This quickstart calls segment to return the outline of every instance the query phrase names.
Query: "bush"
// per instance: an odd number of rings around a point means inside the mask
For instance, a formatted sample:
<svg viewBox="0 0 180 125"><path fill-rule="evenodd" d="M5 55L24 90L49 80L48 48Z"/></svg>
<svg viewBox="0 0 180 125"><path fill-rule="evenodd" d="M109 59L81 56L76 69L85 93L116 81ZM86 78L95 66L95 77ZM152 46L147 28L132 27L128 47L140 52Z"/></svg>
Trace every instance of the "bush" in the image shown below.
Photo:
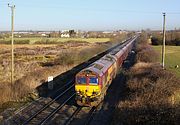
<svg viewBox="0 0 180 125"><path fill-rule="evenodd" d="M178 32L172 31L170 32L166 32L166 45L179 46L180 46L180 33ZM153 33L152 36L154 37L151 38L152 44L153 45L162 45L163 39L163 34L157 33Z"/></svg>
<svg viewBox="0 0 180 125"><path fill-rule="evenodd" d="M39 41L37 41L33 44L60 44L62 42L52 41L48 40L50 39L43 39Z"/></svg>
<svg viewBox="0 0 180 125"><path fill-rule="evenodd" d="M159 39L156 37L152 37L151 39L152 45L162 45L162 38L159 38Z"/></svg>
<svg viewBox="0 0 180 125"><path fill-rule="evenodd" d="M136 62L154 62L158 61L158 57L159 57L157 52L155 50L154 51L152 47L146 44L140 44L142 45L138 45L137 48Z"/></svg>
<svg viewBox="0 0 180 125"><path fill-rule="evenodd" d="M14 43L17 44L29 44L30 42L30 40L15 40Z"/></svg>
<svg viewBox="0 0 180 125"><path fill-rule="evenodd" d="M55 58L54 64L57 65L67 65L78 64L88 60L89 59L95 55L103 51L107 48L107 46L100 45L90 48L83 49L78 52L70 51L63 52L59 55L58 56L56 60Z"/></svg>
<svg viewBox="0 0 180 125"><path fill-rule="evenodd" d="M55 59L54 64L57 65L71 65L76 63L77 59L77 53L75 52L70 51L66 52L62 52L60 55L59 54L57 59Z"/></svg>
<svg viewBox="0 0 180 125"><path fill-rule="evenodd" d="M93 48L84 49L80 51L78 55L79 59L78 59L80 63L82 59L83 60L85 61L89 59L95 55L105 50L106 48L106 46L100 45L102 46L99 45Z"/></svg>
<svg viewBox="0 0 180 125"><path fill-rule="evenodd" d="M173 94L174 91L179 87L180 87L180 82L179 80L175 75L168 71L163 70L160 65L156 64L150 64L143 67L142 66L141 67L142 63L136 65L140 65L138 66L134 65L136 66L129 71L131 72L128 76L128 88L137 94L142 96L144 101L144 103L154 104L158 104L160 102L164 102L164 103L168 102L168 97ZM146 97L146 91L149 95L147 96L152 96L152 98L150 99ZM161 95L161 98L159 98L159 95Z"/></svg>
<svg viewBox="0 0 180 125"><path fill-rule="evenodd" d="M29 44L30 42L30 40L14 40L14 44ZM0 40L0 44L11 44L11 40L5 41L7 40Z"/></svg>
<svg viewBox="0 0 180 125"><path fill-rule="evenodd" d="M174 42L176 46L180 46L180 38L176 39L172 42Z"/></svg>
<svg viewBox="0 0 180 125"><path fill-rule="evenodd" d="M168 125L170 124L175 125L179 124L180 113L179 115L180 110L179 106L180 104L180 100L179 96L180 92L180 79L178 78L172 73L169 71L161 69L163 68L159 64L151 63L157 60L157 55L151 47L141 40L137 46L137 54L136 61L141 63L138 63L126 73L126 91L124 92L125 98L123 101L120 101L114 115L114 119L112 123L114 125L118 124L129 125Z"/></svg>
<svg viewBox="0 0 180 125"><path fill-rule="evenodd" d="M175 104L172 102L171 98L174 94L174 92L180 89L180 79L178 79L175 75L168 71L163 70L159 65L155 64L139 63L141 64L136 64L129 72L127 75L127 89L126 94L127 92L126 100L119 103L118 109L116 111L114 119L113 124L117 124L121 122L126 125L130 125L149 124L147 125L156 124L161 125L168 124L166 125L171 124L173 125L178 124L178 119L180 116L179 111L180 111L178 107L179 103Z"/></svg>
<svg viewBox="0 0 180 125"><path fill-rule="evenodd" d="M138 44L144 44L142 45L147 44L148 38L148 34L145 32L143 32L140 37L139 37L137 41L138 41Z"/></svg>

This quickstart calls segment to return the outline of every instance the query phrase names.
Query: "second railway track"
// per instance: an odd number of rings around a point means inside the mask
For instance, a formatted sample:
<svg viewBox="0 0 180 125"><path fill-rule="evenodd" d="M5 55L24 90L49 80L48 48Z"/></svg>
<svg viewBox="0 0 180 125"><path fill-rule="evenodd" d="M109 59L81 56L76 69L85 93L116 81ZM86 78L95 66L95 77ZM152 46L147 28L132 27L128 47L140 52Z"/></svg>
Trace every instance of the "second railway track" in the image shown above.
<svg viewBox="0 0 180 125"><path fill-rule="evenodd" d="M54 107L50 105L52 105L56 103L59 99L64 98L64 94L65 95L70 91L74 92L73 91L73 86L74 88L73 81L74 80L70 80L67 85L62 86L62 87L57 90L52 95L54 94L56 96L52 96L53 98L54 99L46 98L39 98L37 101L33 102L26 107L24 108L11 118L4 122L5 125L7 124L12 125L10 124L17 125L24 125L28 124L39 115L44 111L48 110L48 108ZM58 93L60 94L57 94Z"/></svg>
<svg viewBox="0 0 180 125"><path fill-rule="evenodd" d="M99 105L95 107L96 106L92 107L82 107L78 106L74 112L72 114L63 124L64 125L89 125L89 124L93 118L94 113L96 113L96 110L100 107L102 103L99 104ZM58 124L60 123L55 123Z"/></svg>
<svg viewBox="0 0 180 125"><path fill-rule="evenodd" d="M58 109L58 108L63 106L67 103L67 99L68 101L76 94L73 91L73 89L74 85L72 85L68 88L54 99L52 100L43 107L30 117L23 123L23 125L30 124L28 123L33 124L34 124L34 123L37 124L38 120L37 122L37 118L40 122L40 123L44 123L42 122L45 121L43 117L49 116L50 117L48 114L53 115L51 114L55 112L54 110ZM69 92L74 94L71 94L73 95L69 94ZM33 123L33 121L35 118L35 122ZM40 117L40 118L38 117L39 115ZM39 120L42 119L41 121ZM69 97L70 96L70 99Z"/></svg>

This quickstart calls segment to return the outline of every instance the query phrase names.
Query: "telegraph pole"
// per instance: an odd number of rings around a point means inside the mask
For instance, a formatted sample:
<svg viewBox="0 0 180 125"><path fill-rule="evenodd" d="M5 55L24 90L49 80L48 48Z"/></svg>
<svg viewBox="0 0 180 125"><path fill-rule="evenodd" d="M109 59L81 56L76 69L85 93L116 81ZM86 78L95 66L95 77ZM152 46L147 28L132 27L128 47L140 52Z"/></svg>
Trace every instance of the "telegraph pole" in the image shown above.
<svg viewBox="0 0 180 125"><path fill-rule="evenodd" d="M166 26L165 27L166 23L166 13L163 13L163 38L162 51L162 67L164 70L165 64L165 38L166 28L165 30Z"/></svg>
<svg viewBox="0 0 180 125"><path fill-rule="evenodd" d="M8 4L8 7L12 8L11 9L11 36L12 40L11 41L11 85L13 85L14 79L14 15L15 5L12 5Z"/></svg>

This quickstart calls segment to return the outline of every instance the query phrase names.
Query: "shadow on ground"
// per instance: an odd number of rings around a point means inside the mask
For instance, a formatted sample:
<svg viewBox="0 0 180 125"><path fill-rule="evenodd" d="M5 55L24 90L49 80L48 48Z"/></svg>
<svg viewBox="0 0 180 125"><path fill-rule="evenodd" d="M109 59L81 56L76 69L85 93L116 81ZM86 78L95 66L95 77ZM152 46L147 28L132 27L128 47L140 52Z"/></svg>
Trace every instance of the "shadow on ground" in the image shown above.
<svg viewBox="0 0 180 125"><path fill-rule="evenodd" d="M49 90L48 88L48 84L49 83L45 82L41 85L36 88L36 90L37 90L40 97L44 97L46 98L48 97L53 98L57 96L58 92L56 94L57 89L65 85L67 85L66 88L74 83L74 80L75 76L78 72L86 67L95 61L99 59L106 54L116 47L119 45L117 45L111 48L112 49L106 50L106 51L99 54L94 57L93 57L87 61L80 64L68 71L59 75L60 76L55 77L53 81L54 83L54 87L53 87L54 89L53 90ZM71 81L72 81L68 86L67 84Z"/></svg>
<svg viewBox="0 0 180 125"><path fill-rule="evenodd" d="M111 122L113 118L113 114L115 111L115 109L119 103L119 101L120 101L124 100L126 95L125 93L127 88L126 87L126 78L123 72L127 70L132 66L134 65L136 56L136 53L134 53L135 50L133 49L124 62L122 66L122 68L117 75L117 76L113 81L111 85L108 89L104 100L102 106L100 110L99 109L96 116L95 114L95 116L91 122L90 125L97 125L101 124L103 125L107 125L111 124Z"/></svg>

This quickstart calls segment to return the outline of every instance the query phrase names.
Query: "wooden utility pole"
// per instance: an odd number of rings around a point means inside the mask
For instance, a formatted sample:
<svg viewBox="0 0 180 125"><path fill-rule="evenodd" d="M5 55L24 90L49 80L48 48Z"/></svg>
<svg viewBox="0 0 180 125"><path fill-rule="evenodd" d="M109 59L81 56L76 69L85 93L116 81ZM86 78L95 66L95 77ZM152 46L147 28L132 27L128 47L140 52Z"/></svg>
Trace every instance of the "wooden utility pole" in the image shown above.
<svg viewBox="0 0 180 125"><path fill-rule="evenodd" d="M166 26L166 13L163 13L163 38L162 51L162 67L164 70L165 64L165 35L166 31L165 26L166 28L165 24Z"/></svg>
<svg viewBox="0 0 180 125"><path fill-rule="evenodd" d="M15 5L9 5L8 3L8 7L12 8L11 9L11 40L12 38L11 43L11 86L13 84L14 80L14 15Z"/></svg>

